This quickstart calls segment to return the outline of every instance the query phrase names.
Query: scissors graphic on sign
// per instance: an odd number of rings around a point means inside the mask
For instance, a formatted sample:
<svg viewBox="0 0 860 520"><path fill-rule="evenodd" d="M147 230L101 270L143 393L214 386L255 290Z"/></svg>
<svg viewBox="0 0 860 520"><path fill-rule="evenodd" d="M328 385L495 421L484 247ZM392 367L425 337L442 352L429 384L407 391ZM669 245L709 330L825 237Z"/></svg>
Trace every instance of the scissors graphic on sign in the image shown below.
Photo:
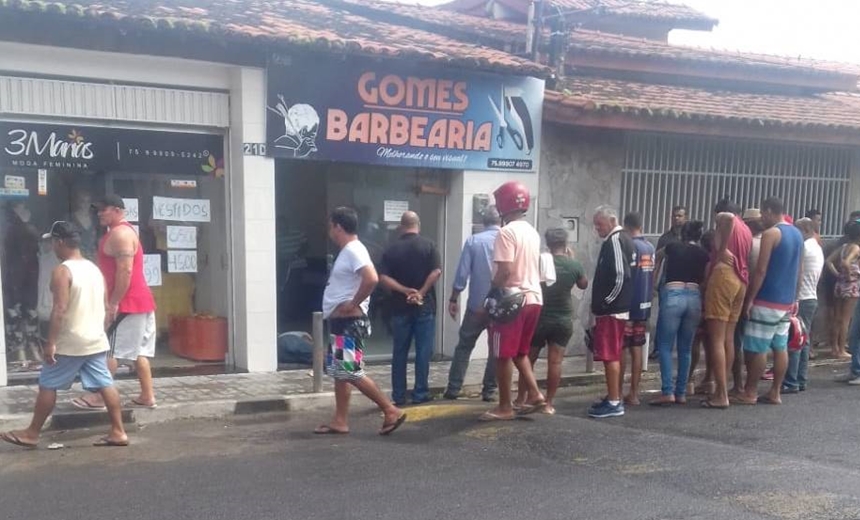
<svg viewBox="0 0 860 520"><path fill-rule="evenodd" d="M523 138L519 131L510 127L505 116L505 105L504 87L502 90L501 102L498 106L489 94L488 98L495 113L499 124L499 132L496 138L499 148L504 148L505 132L510 136L514 144L519 150L523 150L524 143Z"/></svg>

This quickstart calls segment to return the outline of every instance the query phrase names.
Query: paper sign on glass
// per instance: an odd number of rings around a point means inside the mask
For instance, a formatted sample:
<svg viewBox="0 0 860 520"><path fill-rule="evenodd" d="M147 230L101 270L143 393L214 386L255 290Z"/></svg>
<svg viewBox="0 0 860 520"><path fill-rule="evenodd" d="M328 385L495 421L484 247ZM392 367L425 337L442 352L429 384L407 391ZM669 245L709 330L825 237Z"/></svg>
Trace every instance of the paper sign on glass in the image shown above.
<svg viewBox="0 0 860 520"><path fill-rule="evenodd" d="M197 252L195 251L169 250L168 253L168 272L173 273L197 273Z"/></svg>
<svg viewBox="0 0 860 520"><path fill-rule="evenodd" d="M197 228L192 226L167 226L167 247L171 249L197 249Z"/></svg>
<svg viewBox="0 0 860 520"><path fill-rule="evenodd" d="M384 200L384 222L399 222L404 212L409 210L409 201L388 200Z"/></svg>
<svg viewBox="0 0 860 520"><path fill-rule="evenodd" d="M153 197L153 218L157 220L193 222L210 222L211 218L210 205L210 201L205 199L186 199L162 197Z"/></svg>
<svg viewBox="0 0 860 520"><path fill-rule="evenodd" d="M123 202L125 206L125 210L126 220L130 222L139 222L139 200L136 198L122 198Z"/></svg>
<svg viewBox="0 0 860 520"><path fill-rule="evenodd" d="M146 254L144 257L144 274L146 282L148 286L162 286L161 254Z"/></svg>

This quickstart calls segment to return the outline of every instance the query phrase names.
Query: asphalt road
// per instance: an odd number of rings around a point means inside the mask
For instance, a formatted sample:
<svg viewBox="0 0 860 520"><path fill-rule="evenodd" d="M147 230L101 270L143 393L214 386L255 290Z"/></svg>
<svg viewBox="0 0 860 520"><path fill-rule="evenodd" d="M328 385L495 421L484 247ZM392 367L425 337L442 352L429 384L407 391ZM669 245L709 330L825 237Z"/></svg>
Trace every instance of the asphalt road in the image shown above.
<svg viewBox="0 0 860 520"><path fill-rule="evenodd" d="M857 440L860 388L833 383L834 367L815 368L810 391L784 398L784 406L759 405L722 411L686 407L629 409L625 418L596 421L585 418L584 410L595 394L569 393L557 404L559 415L485 425L474 421L485 405L478 402L438 403L410 409L410 421L390 438L376 436L380 416L367 410L357 412L350 436L315 436L308 432L326 416L307 414L275 422L191 421L153 426L132 434L132 447L112 449L89 447L99 432L54 433L42 442L63 442L65 449L26 451L0 445L0 518L11 520L118 518L235 520L252 519L516 519L749 519L828 520L860 518L860 455Z"/></svg>

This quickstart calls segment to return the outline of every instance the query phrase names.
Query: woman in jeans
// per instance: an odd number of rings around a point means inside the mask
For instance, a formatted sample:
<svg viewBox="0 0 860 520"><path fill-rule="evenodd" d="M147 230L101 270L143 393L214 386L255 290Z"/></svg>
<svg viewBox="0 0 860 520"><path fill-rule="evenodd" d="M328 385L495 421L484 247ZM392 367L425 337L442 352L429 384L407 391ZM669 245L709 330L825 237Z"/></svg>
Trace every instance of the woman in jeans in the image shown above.
<svg viewBox="0 0 860 520"><path fill-rule="evenodd" d="M662 406L674 404L686 404L687 384L691 361L691 351L696 332L702 318L702 299L700 287L704 280L709 255L699 244L702 235L703 225L702 221L692 221L685 224L682 231L682 241L671 244L665 248L663 260L665 264L666 282L661 290L656 339L660 360L662 386L661 397L649 403L656 406ZM678 352L678 365L677 376L673 385L673 371L672 350L673 344L677 344Z"/></svg>

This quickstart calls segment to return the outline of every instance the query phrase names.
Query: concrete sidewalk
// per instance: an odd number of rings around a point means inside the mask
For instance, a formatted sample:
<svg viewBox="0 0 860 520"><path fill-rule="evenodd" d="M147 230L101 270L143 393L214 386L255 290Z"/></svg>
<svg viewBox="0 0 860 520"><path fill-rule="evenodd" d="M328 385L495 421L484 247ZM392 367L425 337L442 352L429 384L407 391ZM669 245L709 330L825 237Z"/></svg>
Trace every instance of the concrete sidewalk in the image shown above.
<svg viewBox="0 0 860 520"><path fill-rule="evenodd" d="M332 381L325 376L323 393L312 394L312 377L309 369L303 369L261 374L228 374L161 378L154 380L159 407L155 410L134 409L126 411L126 422L150 423L187 418L212 418L235 414L280 411L302 411L333 407ZM0 387L0 430L24 427L28 423L37 390L36 385ZM104 423L108 417L102 412L77 411L69 402L72 398L82 393L77 383L71 391L58 393L57 407L49 427L56 429L83 427ZM580 386L603 382L602 372L585 374L585 356L566 357L563 368L563 386ZM485 361L470 362L463 391L464 395L479 396ZM431 364L430 386L435 395L443 392L447 383L450 361L444 361ZM390 364L368 365L366 371L386 393L390 392ZM117 380L117 386L125 403L136 396L139 388L136 380ZM544 381L546 373L545 360L539 360L537 367L538 379ZM413 368L410 363L408 374L411 389Z"/></svg>

